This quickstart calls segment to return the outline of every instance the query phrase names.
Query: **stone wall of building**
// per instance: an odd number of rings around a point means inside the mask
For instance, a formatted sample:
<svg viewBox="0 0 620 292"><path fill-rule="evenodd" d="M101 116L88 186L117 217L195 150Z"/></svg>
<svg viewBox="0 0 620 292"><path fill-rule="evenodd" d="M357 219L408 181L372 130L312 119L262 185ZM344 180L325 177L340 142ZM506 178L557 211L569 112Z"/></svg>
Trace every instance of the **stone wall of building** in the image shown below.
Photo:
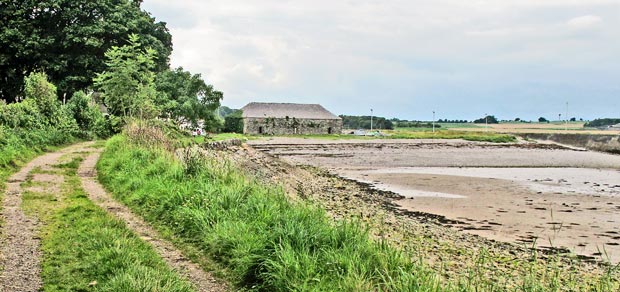
<svg viewBox="0 0 620 292"><path fill-rule="evenodd" d="M342 128L342 120L303 119L289 118L270 118L244 118L244 133L249 134L278 135L311 134L341 134Z"/></svg>

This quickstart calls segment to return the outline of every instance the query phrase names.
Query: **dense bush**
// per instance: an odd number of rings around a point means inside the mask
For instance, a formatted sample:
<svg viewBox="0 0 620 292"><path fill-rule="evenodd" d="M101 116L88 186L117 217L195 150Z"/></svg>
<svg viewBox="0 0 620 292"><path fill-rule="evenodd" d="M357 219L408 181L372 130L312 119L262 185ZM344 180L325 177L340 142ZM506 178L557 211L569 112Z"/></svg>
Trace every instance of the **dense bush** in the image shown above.
<svg viewBox="0 0 620 292"><path fill-rule="evenodd" d="M20 161L24 161L49 147L68 143L79 137L89 138L94 136L105 137L114 133L113 124L116 120L104 118L94 103L83 93L77 94L71 99L67 105L61 105L56 98L56 87L47 81L47 76L43 73L32 73L26 78L25 87L25 97L24 101L8 104L0 102L0 167L3 174L17 166Z"/></svg>
<svg viewBox="0 0 620 292"><path fill-rule="evenodd" d="M430 122L410 121L397 121L399 122L394 122L395 126L395 127L404 128L432 128L434 123ZM441 125L435 123L434 127L437 128L441 128Z"/></svg>
<svg viewBox="0 0 620 292"><path fill-rule="evenodd" d="M601 119L596 119L591 121L584 124L584 127L604 127L612 125L619 124L620 123L620 119L608 118L603 118Z"/></svg>
<svg viewBox="0 0 620 292"><path fill-rule="evenodd" d="M473 123L478 123L483 124L481 123L494 124L498 124L499 122L497 118L493 115L487 115L486 117L480 118L473 121Z"/></svg>
<svg viewBox="0 0 620 292"><path fill-rule="evenodd" d="M223 127L224 132L237 133L243 133L244 125L243 119L242 116L242 111L240 110L236 110L231 113L225 116L224 119L224 129Z"/></svg>
<svg viewBox="0 0 620 292"><path fill-rule="evenodd" d="M356 116L340 115L343 121L343 128L348 129L371 129L371 116ZM389 130L393 129L393 122L383 117L372 116L372 129L384 129Z"/></svg>

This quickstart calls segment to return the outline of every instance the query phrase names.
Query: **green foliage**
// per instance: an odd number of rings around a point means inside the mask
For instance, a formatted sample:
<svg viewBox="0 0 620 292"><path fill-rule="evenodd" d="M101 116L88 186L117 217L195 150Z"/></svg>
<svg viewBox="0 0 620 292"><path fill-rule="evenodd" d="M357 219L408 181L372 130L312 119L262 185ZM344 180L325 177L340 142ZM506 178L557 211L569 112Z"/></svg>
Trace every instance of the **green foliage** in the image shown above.
<svg viewBox="0 0 620 292"><path fill-rule="evenodd" d="M539 117L538 122L543 123L549 123L549 122L546 118L542 117Z"/></svg>
<svg viewBox="0 0 620 292"><path fill-rule="evenodd" d="M56 87L48 81L46 73L32 73L27 77L25 79L25 98L34 100L38 110L49 122L56 122L58 112L60 105L56 97Z"/></svg>
<svg viewBox="0 0 620 292"><path fill-rule="evenodd" d="M225 117L230 115L238 111L238 109L233 109L226 106L220 106L217 111L219 115L220 118L224 119Z"/></svg>
<svg viewBox="0 0 620 292"><path fill-rule="evenodd" d="M242 111L240 110L235 110L235 111L227 115L224 119L224 127L223 131L225 132L232 133L243 133L244 128L244 124L242 116Z"/></svg>
<svg viewBox="0 0 620 292"><path fill-rule="evenodd" d="M103 92L104 101L110 113L117 116L126 117L151 118L155 117L159 112L155 104L157 93L154 82L155 74L151 71L154 67L155 50L149 48L145 50L141 49L138 35L132 34L129 38L129 44L121 47L113 47L105 53L106 60L107 71L98 74L94 80L95 86Z"/></svg>
<svg viewBox="0 0 620 292"><path fill-rule="evenodd" d="M223 97L223 93L214 89L212 85L207 85L200 74L192 74L181 67L171 70L167 70L159 73L155 79L156 89L163 94L158 104L163 105L162 116L183 122L191 123L194 127L198 127L201 121L205 129L212 130L220 127L219 118L215 115L214 111L218 108Z"/></svg>
<svg viewBox="0 0 620 292"><path fill-rule="evenodd" d="M9 104L0 103L0 125L13 129L17 128L30 129L40 128L45 126L45 119L38 109L34 99L27 99L21 102Z"/></svg>
<svg viewBox="0 0 620 292"><path fill-rule="evenodd" d="M118 123L114 117L107 116L107 117L102 114L97 103L93 99L91 95L87 95L81 91L77 91L72 97L67 104L67 108L71 116L76 122L80 131L80 136L83 138L94 138L92 137L106 138L121 131L119 125L113 125L113 123Z"/></svg>
<svg viewBox="0 0 620 292"><path fill-rule="evenodd" d="M330 222L324 211L303 202L290 203L281 189L263 185L243 175L241 171L224 160L214 159L192 160L201 167L193 167L191 173L168 152L137 146L122 135L111 139L98 165L99 178L116 197L156 226L168 230L226 268L233 281L242 288L264 291L399 291L417 290L421 287L442 287L435 273L424 267L413 263L406 256L386 245L370 240L366 229L359 222L343 222L336 224Z"/></svg>
<svg viewBox="0 0 620 292"><path fill-rule="evenodd" d="M432 128L434 123L430 122L410 121L409 121L400 121L396 122L392 122L399 128ZM440 127L442 126L435 122L434 127L437 128L442 128Z"/></svg>
<svg viewBox="0 0 620 292"><path fill-rule="evenodd" d="M480 118L473 121L473 123L484 124L498 124L499 122L499 120L493 115L487 115L486 117Z"/></svg>
<svg viewBox="0 0 620 292"><path fill-rule="evenodd" d="M352 129L371 129L371 116L356 116L340 115L343 121L343 128ZM393 129L393 125L391 121L383 117L372 116L372 129Z"/></svg>
<svg viewBox="0 0 620 292"><path fill-rule="evenodd" d="M507 134L502 134L483 132L460 131L450 130L445 130L437 131L434 133L428 130L422 131L416 131L398 130L391 133L387 137L391 139L461 139L471 141L475 141L499 143L507 143L516 142L517 140L515 136Z"/></svg>
<svg viewBox="0 0 620 292"><path fill-rule="evenodd" d="M164 23L158 22L147 12L139 8L142 1L126 0L43 0L39 1L3 0L0 4L0 64L0 98L12 102L17 101L19 96L23 96L23 81L28 74L41 69L48 73L52 82L58 85L59 97L69 97L75 92L90 87L95 73L104 71L104 53L112 47L126 45L129 34L139 34L142 48L150 47L157 51L156 71L160 71L168 68L168 57L172 50L171 36Z"/></svg>
<svg viewBox="0 0 620 292"><path fill-rule="evenodd" d="M584 127L604 127L612 125L619 124L620 123L620 119L608 118L602 118L600 119L596 119L588 122L584 124Z"/></svg>

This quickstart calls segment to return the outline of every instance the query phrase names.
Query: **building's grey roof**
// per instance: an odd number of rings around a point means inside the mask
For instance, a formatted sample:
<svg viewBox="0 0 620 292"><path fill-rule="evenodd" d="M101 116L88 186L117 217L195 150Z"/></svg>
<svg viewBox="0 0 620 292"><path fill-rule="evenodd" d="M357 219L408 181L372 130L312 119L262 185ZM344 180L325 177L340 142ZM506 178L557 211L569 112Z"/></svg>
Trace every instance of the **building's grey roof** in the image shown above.
<svg viewBox="0 0 620 292"><path fill-rule="evenodd" d="M341 118L331 113L319 104L306 104L284 103L267 103L251 102L241 109L243 112L242 117L259 118L264 118L268 117L273 118L287 118L285 117L300 119L317 119L340 120Z"/></svg>

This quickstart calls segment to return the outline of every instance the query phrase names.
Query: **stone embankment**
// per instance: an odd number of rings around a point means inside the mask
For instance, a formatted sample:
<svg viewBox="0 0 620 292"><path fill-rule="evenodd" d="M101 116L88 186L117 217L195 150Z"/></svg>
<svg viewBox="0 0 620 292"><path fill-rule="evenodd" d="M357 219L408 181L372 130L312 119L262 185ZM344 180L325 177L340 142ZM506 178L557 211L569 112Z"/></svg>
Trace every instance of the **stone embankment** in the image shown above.
<svg viewBox="0 0 620 292"><path fill-rule="evenodd" d="M520 135L524 138L547 141L552 141L561 144L584 148L589 150L620 154L620 135L602 135L580 134L556 134L534 133L529 133Z"/></svg>

